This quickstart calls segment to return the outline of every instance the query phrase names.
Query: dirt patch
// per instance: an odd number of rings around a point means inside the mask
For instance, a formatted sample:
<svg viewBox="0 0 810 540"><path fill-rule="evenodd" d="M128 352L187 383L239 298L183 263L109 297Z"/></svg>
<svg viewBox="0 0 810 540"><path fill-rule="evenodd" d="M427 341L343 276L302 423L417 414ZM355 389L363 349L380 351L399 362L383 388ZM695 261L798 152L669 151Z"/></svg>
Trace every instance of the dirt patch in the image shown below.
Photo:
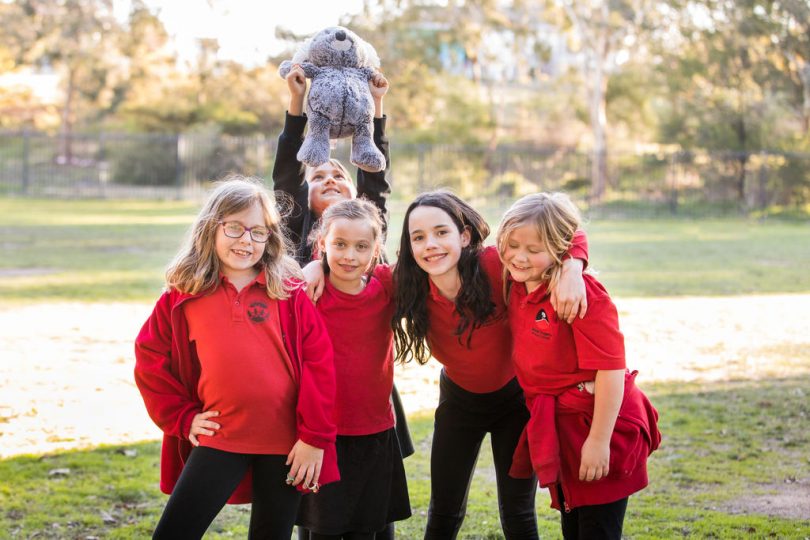
<svg viewBox="0 0 810 540"><path fill-rule="evenodd" d="M748 494L738 497L724 505L723 508L730 513L748 515L754 514L791 519L810 519L810 479L796 482L766 485L757 488L755 493Z"/></svg>
<svg viewBox="0 0 810 540"><path fill-rule="evenodd" d="M93 446L104 443L117 444L159 438L160 433L148 417L133 381L133 339L153 307L148 304L106 304L54 303L0 308L0 458L27 453L41 454L55 450ZM702 381L789 376L810 372L808 357L795 352L805 350L810 332L810 295L779 295L723 298L617 299L627 346L628 366L639 370L638 383L642 386L653 381ZM440 365L433 360L424 366L412 363L397 368L396 381L408 413L433 409L437 402Z"/></svg>

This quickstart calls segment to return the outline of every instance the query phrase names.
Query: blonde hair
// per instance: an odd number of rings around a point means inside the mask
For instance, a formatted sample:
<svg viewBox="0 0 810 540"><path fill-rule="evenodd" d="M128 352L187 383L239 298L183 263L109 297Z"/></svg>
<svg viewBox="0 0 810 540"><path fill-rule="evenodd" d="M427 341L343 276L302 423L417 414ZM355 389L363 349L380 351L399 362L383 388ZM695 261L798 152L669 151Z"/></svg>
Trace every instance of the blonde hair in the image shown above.
<svg viewBox="0 0 810 540"><path fill-rule="evenodd" d="M285 299L296 286L291 280L302 278L299 266L288 254L290 250L287 239L282 232L281 218L272 195L258 178L231 175L217 184L193 223L184 245L167 268L166 275L166 286L188 294L196 294L214 290L219 283L220 261L216 253L215 242L220 220L225 216L240 212L255 204L259 205L270 234L256 268L263 267L266 278L266 289L269 297L275 299Z"/></svg>
<svg viewBox="0 0 810 540"><path fill-rule="evenodd" d="M344 175L346 179L353 183L353 179L347 168L343 164L341 161L335 158L329 158L328 164L336 168L341 171ZM308 182L313 171L317 168L309 165L304 165L305 178Z"/></svg>
<svg viewBox="0 0 810 540"><path fill-rule="evenodd" d="M527 225L533 226L553 262L542 274L542 281L548 282L548 289L554 288L558 283L562 268L563 258L570 248L575 233L581 225L581 216L579 211L566 193L538 193L525 196L514 203L505 213L498 230L496 240L499 253L502 259L507 246L509 236L516 229ZM504 266L504 278L508 275L508 270ZM503 279L506 287L507 280Z"/></svg>
<svg viewBox="0 0 810 540"><path fill-rule="evenodd" d="M368 272L373 271L383 249L383 220L377 207L367 199L357 198L338 202L328 207L323 213L316 227L310 235L310 241L317 246L328 234L330 228L337 219L361 220L371 226L376 253ZM325 252L321 254L325 272L329 270Z"/></svg>

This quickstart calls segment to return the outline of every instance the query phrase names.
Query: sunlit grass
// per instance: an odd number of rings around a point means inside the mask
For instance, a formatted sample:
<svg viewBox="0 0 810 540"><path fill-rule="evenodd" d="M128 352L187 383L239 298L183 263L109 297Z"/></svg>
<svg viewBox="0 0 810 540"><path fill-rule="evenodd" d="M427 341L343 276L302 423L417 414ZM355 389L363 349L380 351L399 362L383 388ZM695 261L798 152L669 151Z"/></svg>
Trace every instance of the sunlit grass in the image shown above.
<svg viewBox="0 0 810 540"><path fill-rule="evenodd" d="M626 538L804 538L810 535L810 514L806 514L810 492L805 480L810 476L808 418L810 378L804 377L716 383L663 383L645 387L661 414L662 447L649 459L650 487L630 500L625 528ZM21 456L0 461L0 529L15 537L128 538L149 536L167 498L157 490L159 445L153 442L120 447L108 447L43 456ZM423 533L429 496L429 453L432 418L418 415L410 423L418 453L405 460L414 517L397 525L399 538L419 538ZM501 538L490 449L485 443L474 479L461 538ZM215 521L207 538L245 537L249 507L228 507ZM537 508L541 538L559 538L558 514L548 507L548 495L539 492ZM792 509L771 504L778 495L793 499ZM52 472L59 469L70 469L65 475Z"/></svg>
<svg viewBox="0 0 810 540"><path fill-rule="evenodd" d="M0 297L9 302L67 300L106 301L122 300L151 301L162 286L163 269L180 246L198 207L196 203L155 201L93 201L0 199L0 231L3 256L0 260ZM614 296L726 295L810 291L810 227L807 223L770 221L763 223L745 219L710 220L593 220L585 224L590 244L590 263ZM387 246L390 257L395 260L405 205L394 202ZM492 226L496 229L502 207L481 207ZM494 230L488 242L494 241Z"/></svg>

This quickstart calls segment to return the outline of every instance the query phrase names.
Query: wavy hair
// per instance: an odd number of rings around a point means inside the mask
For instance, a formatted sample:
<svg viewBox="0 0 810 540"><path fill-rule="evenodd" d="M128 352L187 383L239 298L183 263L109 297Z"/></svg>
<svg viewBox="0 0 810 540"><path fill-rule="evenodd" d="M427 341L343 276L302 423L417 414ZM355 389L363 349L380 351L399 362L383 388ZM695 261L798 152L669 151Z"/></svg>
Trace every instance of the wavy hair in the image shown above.
<svg viewBox="0 0 810 540"><path fill-rule="evenodd" d="M369 201L364 199L349 199L332 204L323 213L320 219L308 238L309 242L317 248L320 241L327 236L330 228L337 219L361 220L368 224L372 229L374 244L377 255L373 258L367 273L370 274L379 260L383 249L383 220L377 207ZM321 257L325 274L329 272L329 268L325 251L322 251Z"/></svg>
<svg viewBox="0 0 810 540"><path fill-rule="evenodd" d="M219 222L226 216L243 211L255 204L259 205L270 233L262 255L255 267L265 269L267 295L274 299L285 299L296 286L294 281L302 279L300 268L293 258L287 254L291 252L288 240L282 231L281 218L272 195L258 178L232 175L217 183L192 225L184 245L168 266L165 277L167 288L190 294L195 294L212 291L218 286L221 263L216 253L215 243Z"/></svg>
<svg viewBox="0 0 810 540"><path fill-rule="evenodd" d="M461 283L461 287L454 303L460 318L459 324L454 333L461 340L464 333L468 332L465 345L470 346L473 331L484 323L495 311L495 305L491 297L492 292L489 280L481 267L480 258L484 240L490 233L489 226L479 213L456 195L446 190L438 190L420 194L409 206L404 216L398 259L393 274L396 309L391 324L395 338L398 362L408 362L411 358L424 365L431 357L426 341L429 325L427 306L429 291L429 275L418 266L411 250L409 223L411 212L417 207L428 206L437 208L448 214L460 233L466 230L470 233L470 244L462 249L457 266Z"/></svg>
<svg viewBox="0 0 810 540"><path fill-rule="evenodd" d="M541 275L542 281L547 283L549 289L553 289L559 281L562 269L563 259L572 244L574 235L580 226L582 219L578 209L567 194L559 192L553 193L538 193L525 196L514 203L505 213L497 232L496 240L499 253L502 260L511 233L516 229L528 225L534 228L553 262ZM507 280L508 270L504 264L504 290L505 300L508 300Z"/></svg>

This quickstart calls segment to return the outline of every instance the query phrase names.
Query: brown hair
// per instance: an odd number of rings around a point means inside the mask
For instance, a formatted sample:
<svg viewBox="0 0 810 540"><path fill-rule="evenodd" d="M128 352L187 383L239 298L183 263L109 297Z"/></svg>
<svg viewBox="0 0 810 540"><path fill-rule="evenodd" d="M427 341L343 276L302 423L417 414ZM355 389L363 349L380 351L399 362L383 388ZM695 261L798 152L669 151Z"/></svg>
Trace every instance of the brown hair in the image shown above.
<svg viewBox="0 0 810 540"><path fill-rule="evenodd" d="M286 299L294 286L290 279L302 279L299 266L288 254L291 250L281 228L281 217L275 205L273 196L266 188L261 179L232 175L218 182L191 227L184 245L167 268L166 275L166 286L188 294L197 294L215 289L219 281L220 263L215 247L215 240L220 220L224 217L244 210L255 204L260 206L270 235L257 266L265 269L267 295L274 299Z"/></svg>
<svg viewBox="0 0 810 540"><path fill-rule="evenodd" d="M309 239L312 244L317 247L320 241L326 237L332 224L338 219L363 220L371 226L377 254L372 262L369 272L371 272L379 258L383 248L383 234L384 224L378 208L368 200L355 198L336 203L328 207L323 213L317 225L310 235ZM325 253L321 254L325 273L329 271Z"/></svg>

